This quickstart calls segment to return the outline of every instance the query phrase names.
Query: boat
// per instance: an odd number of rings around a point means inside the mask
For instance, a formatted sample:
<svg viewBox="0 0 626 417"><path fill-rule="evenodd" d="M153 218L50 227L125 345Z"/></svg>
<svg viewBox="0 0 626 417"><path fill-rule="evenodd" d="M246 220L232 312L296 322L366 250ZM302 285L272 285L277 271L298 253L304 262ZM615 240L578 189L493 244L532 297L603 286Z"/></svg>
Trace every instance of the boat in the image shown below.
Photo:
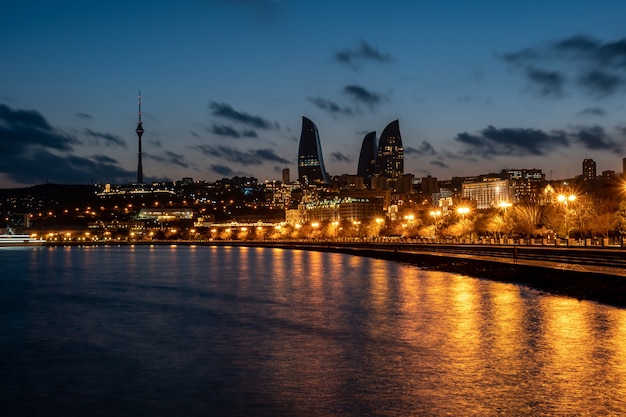
<svg viewBox="0 0 626 417"><path fill-rule="evenodd" d="M38 239L26 234L15 234L11 228L7 226L7 232L4 234L0 234L0 247L28 246L40 246L46 243L46 239Z"/></svg>

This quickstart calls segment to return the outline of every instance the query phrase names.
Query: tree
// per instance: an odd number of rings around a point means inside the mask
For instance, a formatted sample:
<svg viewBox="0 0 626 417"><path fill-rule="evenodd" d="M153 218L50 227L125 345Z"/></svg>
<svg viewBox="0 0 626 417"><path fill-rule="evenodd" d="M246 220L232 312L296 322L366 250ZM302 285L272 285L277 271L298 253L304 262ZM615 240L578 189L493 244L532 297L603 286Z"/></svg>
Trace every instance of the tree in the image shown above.
<svg viewBox="0 0 626 417"><path fill-rule="evenodd" d="M542 216L542 210L537 204L524 204L520 205L514 206L511 212L511 216L513 223L513 230L523 236L529 236L538 234L538 225L540 224Z"/></svg>
<svg viewBox="0 0 626 417"><path fill-rule="evenodd" d="M618 231L622 236L626 235L626 200L622 200L619 205L615 217L615 226Z"/></svg>

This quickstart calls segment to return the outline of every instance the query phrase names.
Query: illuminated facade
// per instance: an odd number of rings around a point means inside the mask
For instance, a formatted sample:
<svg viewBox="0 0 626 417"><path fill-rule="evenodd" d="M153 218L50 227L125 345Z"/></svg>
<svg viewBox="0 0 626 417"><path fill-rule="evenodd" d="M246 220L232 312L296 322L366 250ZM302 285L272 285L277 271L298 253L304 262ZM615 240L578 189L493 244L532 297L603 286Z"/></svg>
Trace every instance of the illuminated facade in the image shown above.
<svg viewBox="0 0 626 417"><path fill-rule="evenodd" d="M596 162L592 159L584 159L582 163L583 172L582 177L583 181L587 183L592 182L596 180L597 174Z"/></svg>
<svg viewBox="0 0 626 417"><path fill-rule="evenodd" d="M329 179L324 164L318 130L314 123L306 117L302 117L302 129L299 146L298 157L298 172L299 182L304 185L315 184L329 184Z"/></svg>
<svg viewBox="0 0 626 417"><path fill-rule="evenodd" d="M510 186L509 179L504 180L482 181L462 184L462 197L476 202L476 209L487 209L492 207L496 207L502 203L516 203L514 191Z"/></svg>
<svg viewBox="0 0 626 417"><path fill-rule="evenodd" d="M396 178L402 176L404 173L403 148L399 125L399 121L395 120L386 126L381 135L377 151L375 167L375 174L388 178Z"/></svg>

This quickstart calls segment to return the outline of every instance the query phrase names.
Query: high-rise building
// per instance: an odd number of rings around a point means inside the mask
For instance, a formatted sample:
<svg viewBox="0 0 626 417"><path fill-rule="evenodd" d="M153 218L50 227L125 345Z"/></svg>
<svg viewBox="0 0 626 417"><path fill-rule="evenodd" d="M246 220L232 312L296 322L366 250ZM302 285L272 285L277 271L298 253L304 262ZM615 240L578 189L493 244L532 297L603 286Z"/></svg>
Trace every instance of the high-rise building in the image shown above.
<svg viewBox="0 0 626 417"><path fill-rule="evenodd" d="M376 161L377 146L376 145L376 132L370 132L364 137L359 157L357 172L357 176L362 177L365 184L368 188L371 186L371 178L374 173Z"/></svg>
<svg viewBox="0 0 626 417"><path fill-rule="evenodd" d="M583 182L592 182L596 180L597 173L596 166L596 162L592 159L584 159L582 163L583 172L582 175Z"/></svg>
<svg viewBox="0 0 626 417"><path fill-rule="evenodd" d="M302 129L299 146L298 157L298 175L300 183L304 185L313 184L329 184L329 179L324 164L318 130L315 124L309 119L303 116L302 119Z"/></svg>
<svg viewBox="0 0 626 417"><path fill-rule="evenodd" d="M386 126L381 135L377 151L375 167L375 173L384 177L391 178L396 178L404 175L403 149L399 126L399 121L395 120Z"/></svg>

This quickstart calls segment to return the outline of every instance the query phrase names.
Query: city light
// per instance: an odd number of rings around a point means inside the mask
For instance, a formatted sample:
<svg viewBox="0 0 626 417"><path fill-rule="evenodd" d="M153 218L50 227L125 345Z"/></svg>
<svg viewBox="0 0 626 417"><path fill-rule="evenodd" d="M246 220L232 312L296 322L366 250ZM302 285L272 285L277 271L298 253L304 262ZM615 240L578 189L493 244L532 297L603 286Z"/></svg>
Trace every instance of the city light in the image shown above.
<svg viewBox="0 0 626 417"><path fill-rule="evenodd" d="M470 209L467 207L460 207L457 209L457 213L461 214L462 218L464 218L464 216L470 212Z"/></svg>
<svg viewBox="0 0 626 417"><path fill-rule="evenodd" d="M557 197L557 200L562 203L567 204L567 203L575 201L577 199L576 195L572 194L567 195L561 194L560 193Z"/></svg>

